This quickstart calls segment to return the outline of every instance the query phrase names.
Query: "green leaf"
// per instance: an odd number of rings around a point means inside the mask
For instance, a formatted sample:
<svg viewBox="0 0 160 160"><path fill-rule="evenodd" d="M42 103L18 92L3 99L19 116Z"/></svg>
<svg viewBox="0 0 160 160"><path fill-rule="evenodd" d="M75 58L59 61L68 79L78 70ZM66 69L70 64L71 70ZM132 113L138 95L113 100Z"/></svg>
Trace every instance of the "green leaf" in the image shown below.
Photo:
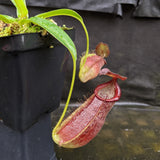
<svg viewBox="0 0 160 160"><path fill-rule="evenodd" d="M15 6L17 10L17 14L18 18L23 19L27 19L28 17L28 9L27 9L25 0L11 0L11 1Z"/></svg>
<svg viewBox="0 0 160 160"><path fill-rule="evenodd" d="M65 31L64 31L58 26L52 22L46 19L45 19L38 17L34 17L30 18L30 20L31 22L40 26L44 29L46 30L54 37L66 47L70 52L72 56L75 60L77 59L77 55L76 48L72 40L71 39Z"/></svg>
<svg viewBox="0 0 160 160"><path fill-rule="evenodd" d="M87 46L86 49L86 55L88 54L89 50L89 39L88 32L81 16L76 12L72 10L68 9L59 9L51 11L45 13L39 14L35 17L47 18L55 16L68 16L72 17L76 19L81 23L86 35Z"/></svg>
<svg viewBox="0 0 160 160"><path fill-rule="evenodd" d="M16 19L7 15L1 15L0 13L0 20L1 20L6 23L11 23L15 21L16 21Z"/></svg>
<svg viewBox="0 0 160 160"><path fill-rule="evenodd" d="M43 13L37 15L37 17L46 18L48 18L54 16L70 16L75 18L79 20L79 21L83 21L82 17L76 12L72 10L68 9L58 9L56 10L55 10Z"/></svg>

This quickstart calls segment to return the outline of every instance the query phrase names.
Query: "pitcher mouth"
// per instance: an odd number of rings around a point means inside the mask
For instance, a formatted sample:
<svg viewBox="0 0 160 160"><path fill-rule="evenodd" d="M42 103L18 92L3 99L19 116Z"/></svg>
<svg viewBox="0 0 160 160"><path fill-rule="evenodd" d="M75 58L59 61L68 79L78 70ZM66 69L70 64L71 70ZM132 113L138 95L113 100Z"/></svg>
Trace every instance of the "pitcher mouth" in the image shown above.
<svg viewBox="0 0 160 160"><path fill-rule="evenodd" d="M94 91L95 95L99 100L107 102L114 102L119 100L121 96L121 90L117 82L117 78L113 78L113 79L96 87L96 89ZM110 85L114 85L113 84L115 85L111 88L114 90L114 96L111 98L104 98L102 97L98 94L100 90Z"/></svg>

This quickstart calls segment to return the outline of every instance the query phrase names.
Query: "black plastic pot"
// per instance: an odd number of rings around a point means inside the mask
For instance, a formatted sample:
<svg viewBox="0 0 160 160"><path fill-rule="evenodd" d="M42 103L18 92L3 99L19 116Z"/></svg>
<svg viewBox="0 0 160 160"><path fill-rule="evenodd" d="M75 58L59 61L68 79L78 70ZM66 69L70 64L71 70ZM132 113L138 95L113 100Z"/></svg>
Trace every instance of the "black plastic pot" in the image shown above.
<svg viewBox="0 0 160 160"><path fill-rule="evenodd" d="M57 160L56 155L54 151L54 146L53 141L51 137L51 123L50 114L48 113L40 117L39 121L30 127L30 128L23 132L16 131L9 128L2 123L0 123L0 160Z"/></svg>
<svg viewBox="0 0 160 160"><path fill-rule="evenodd" d="M34 123L38 120L41 115L47 112L51 112L58 107L60 102L64 79L64 67L66 59L65 53L66 49L55 39L49 35L44 37L37 33L33 33L31 34L27 34L17 35L5 37L0 38L0 116L3 120L4 124L16 130L23 131L28 128ZM74 35L74 31L66 31L73 39ZM48 48L53 44L54 48Z"/></svg>

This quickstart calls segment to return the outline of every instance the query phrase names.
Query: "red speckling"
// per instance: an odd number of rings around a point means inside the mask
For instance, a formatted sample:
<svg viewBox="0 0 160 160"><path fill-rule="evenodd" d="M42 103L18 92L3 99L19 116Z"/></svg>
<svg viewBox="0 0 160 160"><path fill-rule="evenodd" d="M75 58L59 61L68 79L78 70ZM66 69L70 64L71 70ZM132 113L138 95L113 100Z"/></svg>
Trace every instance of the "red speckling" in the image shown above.
<svg viewBox="0 0 160 160"><path fill-rule="evenodd" d="M120 91L118 94L116 93L117 87L119 87L116 81L116 79L112 79L112 80L102 85L103 86L99 85L96 89L97 92L94 94L83 104L67 118L67 119L62 122L61 126L57 129L56 134L59 138L59 141L57 142L56 143L64 147L69 148L75 148L80 147L85 145L93 139L98 133L101 129L105 121L105 119L107 115L113 106L115 102L114 97L115 99L118 95L118 100L120 97ZM98 98L96 94L100 94L98 93L103 92L104 94L102 99ZM110 100L108 99L112 99L112 101Z"/></svg>

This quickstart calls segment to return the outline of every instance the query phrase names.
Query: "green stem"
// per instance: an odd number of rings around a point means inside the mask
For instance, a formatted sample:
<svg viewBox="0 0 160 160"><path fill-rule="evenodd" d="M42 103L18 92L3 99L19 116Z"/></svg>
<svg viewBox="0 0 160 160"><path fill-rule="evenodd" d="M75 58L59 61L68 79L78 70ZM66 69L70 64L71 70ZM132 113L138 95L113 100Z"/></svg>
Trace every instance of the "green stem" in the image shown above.
<svg viewBox="0 0 160 160"><path fill-rule="evenodd" d="M76 73L76 62L73 58L73 68L72 79L70 88L68 96L65 107L64 108L63 112L59 120L53 130L52 135L55 135L56 133L57 128L59 127L63 119L68 108L68 107L72 93L74 85Z"/></svg>
<svg viewBox="0 0 160 160"><path fill-rule="evenodd" d="M57 16L69 16L74 18L78 20L81 24L85 32L87 45L86 48L86 50L84 62L85 65L86 60L89 50L89 37L88 32L81 16L76 12L72 10L68 9L59 9L57 10L51 11L37 15L36 17L43 18L43 19L46 18ZM68 107L69 103L72 93L75 79L76 73L76 61L74 57L73 58L73 54L71 54L73 59L73 72L71 84L69 94L67 99L66 104L64 108L63 112L58 122L53 130L53 133L51 134L55 135L56 133L57 128L59 127L64 117Z"/></svg>

